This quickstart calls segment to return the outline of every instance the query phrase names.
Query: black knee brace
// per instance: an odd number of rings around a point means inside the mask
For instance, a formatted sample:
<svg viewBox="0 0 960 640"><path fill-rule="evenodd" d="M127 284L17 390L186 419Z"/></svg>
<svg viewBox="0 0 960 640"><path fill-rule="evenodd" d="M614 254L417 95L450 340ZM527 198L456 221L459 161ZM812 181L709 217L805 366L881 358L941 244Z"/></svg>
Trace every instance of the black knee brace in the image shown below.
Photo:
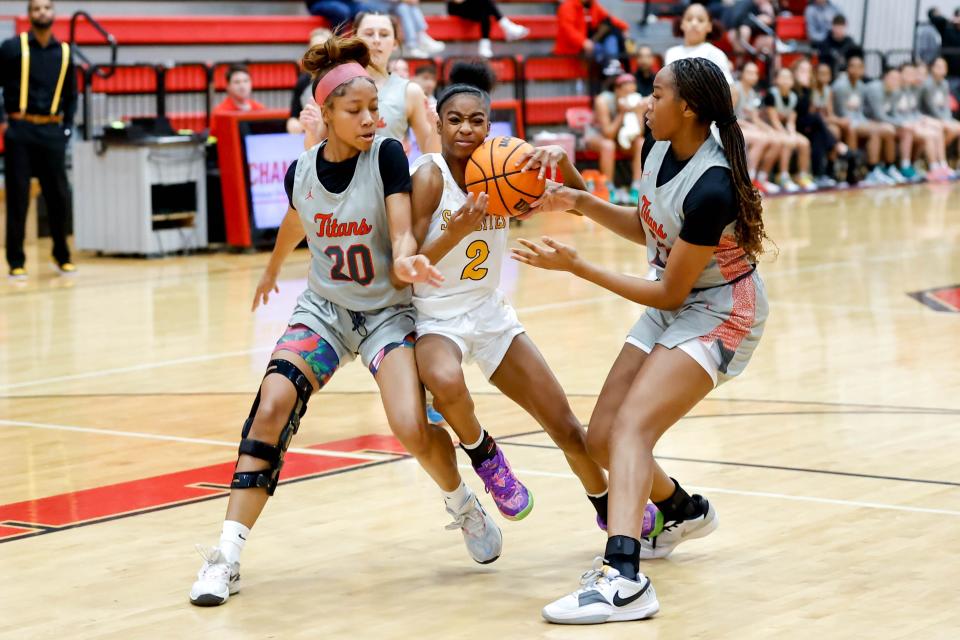
<svg viewBox="0 0 960 640"><path fill-rule="evenodd" d="M231 485L232 489L256 488L261 487L266 488L267 495L273 495L278 483L284 455L289 446L293 436L297 432L301 418L306 412L308 400L313 391L313 387L305 375L294 365L286 360L274 359L268 363L266 375L275 374L283 375L293 384L297 394L297 400L292 410L287 423L281 431L277 445L272 445L247 437L257 412L260 400L259 390L249 415L243 426L242 437L239 448L239 454L245 454L268 462L269 468L264 470L244 472L235 472Z"/></svg>

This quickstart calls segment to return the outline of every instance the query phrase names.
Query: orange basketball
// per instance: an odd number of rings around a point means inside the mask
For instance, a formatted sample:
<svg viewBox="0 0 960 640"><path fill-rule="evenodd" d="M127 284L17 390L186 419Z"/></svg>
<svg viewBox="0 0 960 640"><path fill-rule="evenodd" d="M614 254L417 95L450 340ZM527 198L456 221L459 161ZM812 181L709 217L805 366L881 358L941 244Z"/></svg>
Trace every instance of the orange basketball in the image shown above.
<svg viewBox="0 0 960 640"><path fill-rule="evenodd" d="M523 172L514 164L528 152L533 150L532 146L523 140L512 137L501 136L485 140L473 153L467 164L465 178L467 191L476 195L487 192L488 198L487 212L491 214L506 217L510 217L527 213L531 204L542 195L545 189L545 180L538 178L539 170Z"/></svg>

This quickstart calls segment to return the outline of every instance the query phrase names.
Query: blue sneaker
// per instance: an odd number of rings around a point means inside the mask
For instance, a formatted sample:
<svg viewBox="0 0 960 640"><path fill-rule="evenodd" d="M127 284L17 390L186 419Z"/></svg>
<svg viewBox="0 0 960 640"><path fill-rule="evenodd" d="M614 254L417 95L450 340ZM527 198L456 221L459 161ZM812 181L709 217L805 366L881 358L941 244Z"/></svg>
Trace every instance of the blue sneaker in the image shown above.
<svg viewBox="0 0 960 640"><path fill-rule="evenodd" d="M432 404L426 404L426 412L428 423L432 425L438 426L442 426L446 425L446 421L444 417L439 412L435 410Z"/></svg>

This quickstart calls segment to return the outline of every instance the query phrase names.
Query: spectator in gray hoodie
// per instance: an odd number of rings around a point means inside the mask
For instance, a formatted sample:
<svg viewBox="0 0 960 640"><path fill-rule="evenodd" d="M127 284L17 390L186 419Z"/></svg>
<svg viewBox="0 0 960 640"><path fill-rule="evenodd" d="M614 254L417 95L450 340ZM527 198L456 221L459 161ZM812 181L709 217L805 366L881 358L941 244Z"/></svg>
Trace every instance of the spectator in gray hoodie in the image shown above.
<svg viewBox="0 0 960 640"><path fill-rule="evenodd" d="M882 78L867 84L864 103L864 113L869 119L894 126L896 138L899 144L900 167L899 171L894 160L888 159L887 175L900 184L915 180L918 176L911 164L913 145L917 132L906 113L897 108L903 95L901 72L893 66L885 71Z"/></svg>
<svg viewBox="0 0 960 640"><path fill-rule="evenodd" d="M947 63L943 57L937 57L930 67L928 76L922 83L920 93L920 108L922 113L940 121L944 128L945 144L948 146L955 141L960 140L960 123L953 116L950 105L951 94L947 78Z"/></svg>
<svg viewBox="0 0 960 640"><path fill-rule="evenodd" d="M831 30L833 18L839 14L839 10L828 0L814 0L805 7L804 15L807 37L810 42L814 44L818 44L826 39Z"/></svg>
<svg viewBox="0 0 960 640"><path fill-rule="evenodd" d="M894 163L896 158L896 131L893 125L879 121L868 119L864 112L864 104L866 96L865 70L862 50L857 47L848 51L846 71L838 74L832 86L834 112L837 117L847 119L849 123L846 142L850 150L857 150L861 141L865 141L865 148L869 172L861 184L867 186L896 184L895 180L888 175L881 163L881 149L889 164Z"/></svg>

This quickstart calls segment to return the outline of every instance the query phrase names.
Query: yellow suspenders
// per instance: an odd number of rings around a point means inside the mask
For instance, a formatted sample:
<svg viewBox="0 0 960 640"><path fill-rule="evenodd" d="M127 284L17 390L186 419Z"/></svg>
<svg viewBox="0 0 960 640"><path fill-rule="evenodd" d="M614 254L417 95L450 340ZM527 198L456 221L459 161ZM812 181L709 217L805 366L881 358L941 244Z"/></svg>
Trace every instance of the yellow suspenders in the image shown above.
<svg viewBox="0 0 960 640"><path fill-rule="evenodd" d="M28 41L28 34L25 32L20 34L21 52L21 77L19 103L19 110L20 114L26 114L29 84L30 58L30 53ZM62 91L70 59L70 49L68 43L61 43L62 58L60 71L51 104L50 115L56 115L58 110Z"/></svg>

